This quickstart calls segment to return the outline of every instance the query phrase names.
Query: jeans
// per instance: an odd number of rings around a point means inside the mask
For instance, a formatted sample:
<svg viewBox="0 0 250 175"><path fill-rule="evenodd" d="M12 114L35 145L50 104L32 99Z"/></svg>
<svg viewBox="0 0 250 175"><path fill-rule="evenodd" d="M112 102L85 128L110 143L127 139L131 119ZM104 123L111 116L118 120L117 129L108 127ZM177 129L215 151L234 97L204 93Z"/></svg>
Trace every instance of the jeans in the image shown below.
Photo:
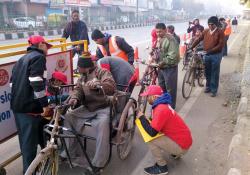
<svg viewBox="0 0 250 175"><path fill-rule="evenodd" d="M229 36L225 36L225 44L223 48L223 56L227 56L228 53L227 42L229 38Z"/></svg>
<svg viewBox="0 0 250 175"><path fill-rule="evenodd" d="M44 148L43 133L43 127L44 123L42 117L29 115L25 113L14 113L17 129L18 132L20 149L22 154L23 164L23 173L25 173L27 169L33 160L36 156L37 152L37 146L39 145Z"/></svg>
<svg viewBox="0 0 250 175"><path fill-rule="evenodd" d="M222 57L222 53L218 53L216 54L206 55L204 56L205 60L205 66L206 84L206 88L210 90L213 93L217 93L218 88L219 84L219 83L220 65Z"/></svg>
<svg viewBox="0 0 250 175"><path fill-rule="evenodd" d="M163 90L164 92L168 92L171 96L172 98L172 102L171 106L174 110L176 106L176 104L177 88L178 70L178 66L176 66L172 67L163 69L160 69L158 75L159 84Z"/></svg>

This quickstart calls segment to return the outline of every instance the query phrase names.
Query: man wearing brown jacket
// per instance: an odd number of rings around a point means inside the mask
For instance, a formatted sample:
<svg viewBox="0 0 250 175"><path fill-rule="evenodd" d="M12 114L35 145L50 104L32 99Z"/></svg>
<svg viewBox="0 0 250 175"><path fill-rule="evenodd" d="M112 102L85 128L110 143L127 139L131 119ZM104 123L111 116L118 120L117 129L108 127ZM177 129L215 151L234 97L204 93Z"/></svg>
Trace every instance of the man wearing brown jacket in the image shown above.
<svg viewBox="0 0 250 175"><path fill-rule="evenodd" d="M73 92L70 99L69 104L73 105L80 104L81 106L66 114L65 125L67 127L72 127L79 133L88 135L92 136L96 138L96 150L95 155L92 161L94 168L93 172L98 173L104 166L108 159L109 155L109 142L110 130L109 126L110 114L110 109L109 104L106 99L105 95L113 95L116 89L116 85L114 80L110 72L106 70L96 67L93 63L91 59L90 55L83 57L79 57L78 62L78 68L81 75ZM67 145L70 152L70 155L74 163L78 165L83 165L82 161L84 158L82 151L79 145L75 139L69 139ZM88 129L84 128L84 124L87 118L92 118L91 123L92 127ZM86 131L90 131L90 133L86 133Z"/></svg>
<svg viewBox="0 0 250 175"><path fill-rule="evenodd" d="M204 58L205 60L205 68L206 82L206 86L205 93L210 93L211 91L211 97L216 97L219 84L220 65L222 57L222 50L224 46L224 36L225 38L223 31L219 28L218 27L219 22L217 16L213 16L208 19L208 24L209 28L203 31L202 35L194 41L194 42L191 47L192 50L200 41L203 41L204 45L204 50L207 53Z"/></svg>

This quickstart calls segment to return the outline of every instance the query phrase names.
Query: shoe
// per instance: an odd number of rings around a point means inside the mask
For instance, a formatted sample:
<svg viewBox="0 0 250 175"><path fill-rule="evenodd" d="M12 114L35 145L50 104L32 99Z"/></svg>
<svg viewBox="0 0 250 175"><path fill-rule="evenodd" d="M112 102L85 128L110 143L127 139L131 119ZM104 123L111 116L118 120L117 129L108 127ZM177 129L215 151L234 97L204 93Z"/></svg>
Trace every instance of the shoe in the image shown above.
<svg viewBox="0 0 250 175"><path fill-rule="evenodd" d="M171 154L171 157L176 160L180 159L181 157L181 155L177 155Z"/></svg>
<svg viewBox="0 0 250 175"><path fill-rule="evenodd" d="M206 88L204 92L204 93L208 93L212 91L211 90L207 88Z"/></svg>
<svg viewBox="0 0 250 175"><path fill-rule="evenodd" d="M87 168L89 174L93 175L100 175L103 169L104 168L98 167L93 166L93 169L90 167ZM91 173L92 173L93 174L91 174Z"/></svg>
<svg viewBox="0 0 250 175"><path fill-rule="evenodd" d="M168 174L168 169L167 165L163 166L160 166L156 163L154 166L148 167L144 169L144 173L150 175L164 175Z"/></svg>
<svg viewBox="0 0 250 175"><path fill-rule="evenodd" d="M212 93L211 96L212 97L216 97L216 93Z"/></svg>

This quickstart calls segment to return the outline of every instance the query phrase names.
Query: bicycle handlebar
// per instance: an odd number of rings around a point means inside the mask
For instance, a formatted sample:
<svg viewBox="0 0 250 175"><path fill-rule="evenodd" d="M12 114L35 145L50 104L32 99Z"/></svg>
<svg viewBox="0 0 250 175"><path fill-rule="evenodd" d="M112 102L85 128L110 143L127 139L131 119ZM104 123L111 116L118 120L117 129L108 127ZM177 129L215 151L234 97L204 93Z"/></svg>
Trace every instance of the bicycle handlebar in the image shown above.
<svg viewBox="0 0 250 175"><path fill-rule="evenodd" d="M150 67L158 68L159 66L159 64L151 63L153 64L142 63L140 64L146 65Z"/></svg>

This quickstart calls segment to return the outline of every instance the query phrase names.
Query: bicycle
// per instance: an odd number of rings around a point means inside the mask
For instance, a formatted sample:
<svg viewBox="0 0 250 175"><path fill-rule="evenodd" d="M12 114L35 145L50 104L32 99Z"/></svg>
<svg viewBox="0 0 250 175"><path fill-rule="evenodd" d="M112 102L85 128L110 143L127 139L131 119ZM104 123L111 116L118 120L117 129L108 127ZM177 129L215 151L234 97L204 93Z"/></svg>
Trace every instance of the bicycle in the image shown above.
<svg viewBox="0 0 250 175"><path fill-rule="evenodd" d="M156 85L157 84L158 72L159 65L157 64L151 64L141 63L147 66L147 68L145 68L149 71L145 71L145 72L142 79L140 80L141 88L139 93L138 102L138 106L141 112L145 113L147 104L147 97L141 97L140 94L144 92L148 86L152 85Z"/></svg>
<svg viewBox="0 0 250 175"><path fill-rule="evenodd" d="M76 138L87 161L93 174L95 174L93 165L87 152L87 140L95 140L95 138L87 135L77 133L72 126L71 129L61 126L59 121L62 119L65 112L70 106L68 105L60 104L54 108L55 110L52 121L44 127L44 132L51 136L48 142L46 147L40 151L36 157L32 162L25 174L26 175L31 175L35 174L44 175L58 175L58 164L59 158L58 153L59 147L60 149L59 141L61 142L64 149L71 168L73 167L70 155L66 145L65 138ZM101 86L97 88L102 90L104 95L110 102L110 151L109 157L104 167L110 162L112 154L112 146L115 145L117 146L118 157L122 160L126 159L130 152L132 147L131 143L135 132L135 123L137 104L135 100L130 97L130 93L124 92L118 93L111 97L105 95L104 91ZM92 116L84 119L87 119L83 126L91 127L91 121L97 116Z"/></svg>
<svg viewBox="0 0 250 175"><path fill-rule="evenodd" d="M183 57L183 69L181 70L183 70L187 69L188 64L189 66L190 59L192 56L192 50L188 49L186 49L186 50ZM190 44L185 42L184 45L185 43L185 48L188 48L189 45Z"/></svg>
<svg viewBox="0 0 250 175"><path fill-rule="evenodd" d="M182 96L186 99L188 99L190 97L193 87L195 87L195 80L197 80L199 86L201 87L205 86L203 84L203 82L205 78L205 69L203 61L203 56L206 55L206 52L202 51L194 51L192 54L192 55L189 62L188 61L188 65L183 65L188 67L186 67L186 73L185 73L182 85Z"/></svg>

